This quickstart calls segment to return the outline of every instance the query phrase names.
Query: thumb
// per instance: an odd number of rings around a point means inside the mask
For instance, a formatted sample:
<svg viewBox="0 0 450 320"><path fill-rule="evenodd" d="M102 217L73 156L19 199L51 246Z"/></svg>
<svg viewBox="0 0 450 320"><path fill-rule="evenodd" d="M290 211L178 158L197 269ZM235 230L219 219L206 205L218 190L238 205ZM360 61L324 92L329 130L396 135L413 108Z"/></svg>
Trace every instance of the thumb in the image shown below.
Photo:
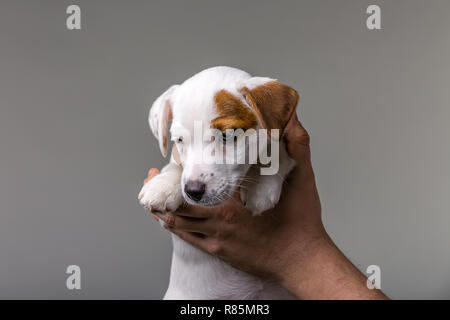
<svg viewBox="0 0 450 320"><path fill-rule="evenodd" d="M299 121L296 112L291 119L286 127L285 134L284 138L287 144L287 149L290 157L296 161L298 165L302 166L306 164L310 164L310 160L311 156L310 151L310 138L308 133Z"/></svg>

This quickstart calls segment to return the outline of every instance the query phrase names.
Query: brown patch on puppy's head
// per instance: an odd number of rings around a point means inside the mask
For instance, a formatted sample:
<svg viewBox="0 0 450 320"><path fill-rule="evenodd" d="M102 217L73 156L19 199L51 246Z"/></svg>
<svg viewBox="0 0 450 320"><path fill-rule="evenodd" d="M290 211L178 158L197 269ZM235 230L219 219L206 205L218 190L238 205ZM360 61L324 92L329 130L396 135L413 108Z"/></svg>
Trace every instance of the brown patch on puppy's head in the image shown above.
<svg viewBox="0 0 450 320"><path fill-rule="evenodd" d="M241 129L246 130L252 128L256 128L257 124L257 120L255 116L249 108L237 97L231 93L225 90L221 90L215 94L214 98L219 117L215 118L211 123L211 127L223 131L227 129Z"/></svg>
<svg viewBox="0 0 450 320"><path fill-rule="evenodd" d="M242 87L241 91L247 101L254 111L259 122L262 128L270 130L271 129L277 129L281 130L280 136L281 136L287 124L295 111L298 102L299 96L295 90L284 84L277 81L269 81L250 90L246 87ZM270 131L267 132L270 136Z"/></svg>

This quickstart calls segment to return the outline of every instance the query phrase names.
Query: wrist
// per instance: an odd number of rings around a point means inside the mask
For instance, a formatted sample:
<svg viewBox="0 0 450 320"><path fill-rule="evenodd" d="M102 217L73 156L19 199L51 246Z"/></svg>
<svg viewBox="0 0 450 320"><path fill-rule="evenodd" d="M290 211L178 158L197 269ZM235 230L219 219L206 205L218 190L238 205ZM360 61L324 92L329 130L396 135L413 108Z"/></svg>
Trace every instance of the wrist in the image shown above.
<svg viewBox="0 0 450 320"><path fill-rule="evenodd" d="M278 277L280 285L290 292L298 298L305 297L306 295L304 291L308 291L310 279L318 277L314 272L318 269L313 266L320 261L322 256L330 253L337 249L331 239L325 231L324 231L306 240L305 239L299 243L293 243L294 248L289 251L289 257L287 258L287 262L279 272Z"/></svg>
<svg viewBox="0 0 450 320"><path fill-rule="evenodd" d="M365 300L370 299L388 299L380 290L371 290L367 288L367 279L343 254L337 247L325 231L322 236L315 238L302 248L303 253L293 256L292 261L283 271L283 275L280 279L280 284L298 299L361 299Z"/></svg>

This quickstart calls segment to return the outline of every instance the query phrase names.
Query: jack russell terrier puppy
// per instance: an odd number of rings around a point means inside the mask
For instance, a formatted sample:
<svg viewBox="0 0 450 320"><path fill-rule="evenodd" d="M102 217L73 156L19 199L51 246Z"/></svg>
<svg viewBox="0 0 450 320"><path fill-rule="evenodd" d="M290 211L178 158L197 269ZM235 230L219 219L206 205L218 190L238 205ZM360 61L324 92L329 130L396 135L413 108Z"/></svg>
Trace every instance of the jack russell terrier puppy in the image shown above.
<svg viewBox="0 0 450 320"><path fill-rule="evenodd" d="M145 184L139 194L140 204L151 210L164 213L176 211L185 201L191 205L218 206L231 197L239 187L241 201L256 216L276 205L279 200L284 179L296 164L288 155L284 144L280 138L297 105L298 95L295 90L273 79L262 77L254 77L239 69L221 66L207 69L189 78L180 85L172 85L154 102L150 110L149 123L152 131L158 140L162 154L167 157L169 120L171 137L176 146L169 162L158 175ZM238 270L215 257L194 247L173 234L173 253L169 286L163 299L281 299L292 298L285 290L273 283ZM269 171L268 163L261 160L263 153L266 157L270 146L270 166L276 170ZM259 146L258 155L246 154ZM206 139L200 130L213 132ZM257 136L256 130L268 133ZM264 168L270 172L263 174Z"/></svg>

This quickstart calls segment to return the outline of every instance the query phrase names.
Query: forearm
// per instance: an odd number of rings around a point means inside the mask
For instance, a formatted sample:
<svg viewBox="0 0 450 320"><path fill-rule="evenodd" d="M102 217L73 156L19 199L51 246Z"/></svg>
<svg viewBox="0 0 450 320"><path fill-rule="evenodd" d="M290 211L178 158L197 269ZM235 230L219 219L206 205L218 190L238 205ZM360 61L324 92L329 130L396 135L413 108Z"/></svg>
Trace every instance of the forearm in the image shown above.
<svg viewBox="0 0 450 320"><path fill-rule="evenodd" d="M367 288L366 282L366 278L343 254L336 246L326 233L323 237L313 240L302 248L303 252L299 253L293 257L289 267L284 271L284 275L281 278L281 284L298 299L361 299L365 300L374 299L388 299L380 290L375 289L371 290Z"/></svg>

